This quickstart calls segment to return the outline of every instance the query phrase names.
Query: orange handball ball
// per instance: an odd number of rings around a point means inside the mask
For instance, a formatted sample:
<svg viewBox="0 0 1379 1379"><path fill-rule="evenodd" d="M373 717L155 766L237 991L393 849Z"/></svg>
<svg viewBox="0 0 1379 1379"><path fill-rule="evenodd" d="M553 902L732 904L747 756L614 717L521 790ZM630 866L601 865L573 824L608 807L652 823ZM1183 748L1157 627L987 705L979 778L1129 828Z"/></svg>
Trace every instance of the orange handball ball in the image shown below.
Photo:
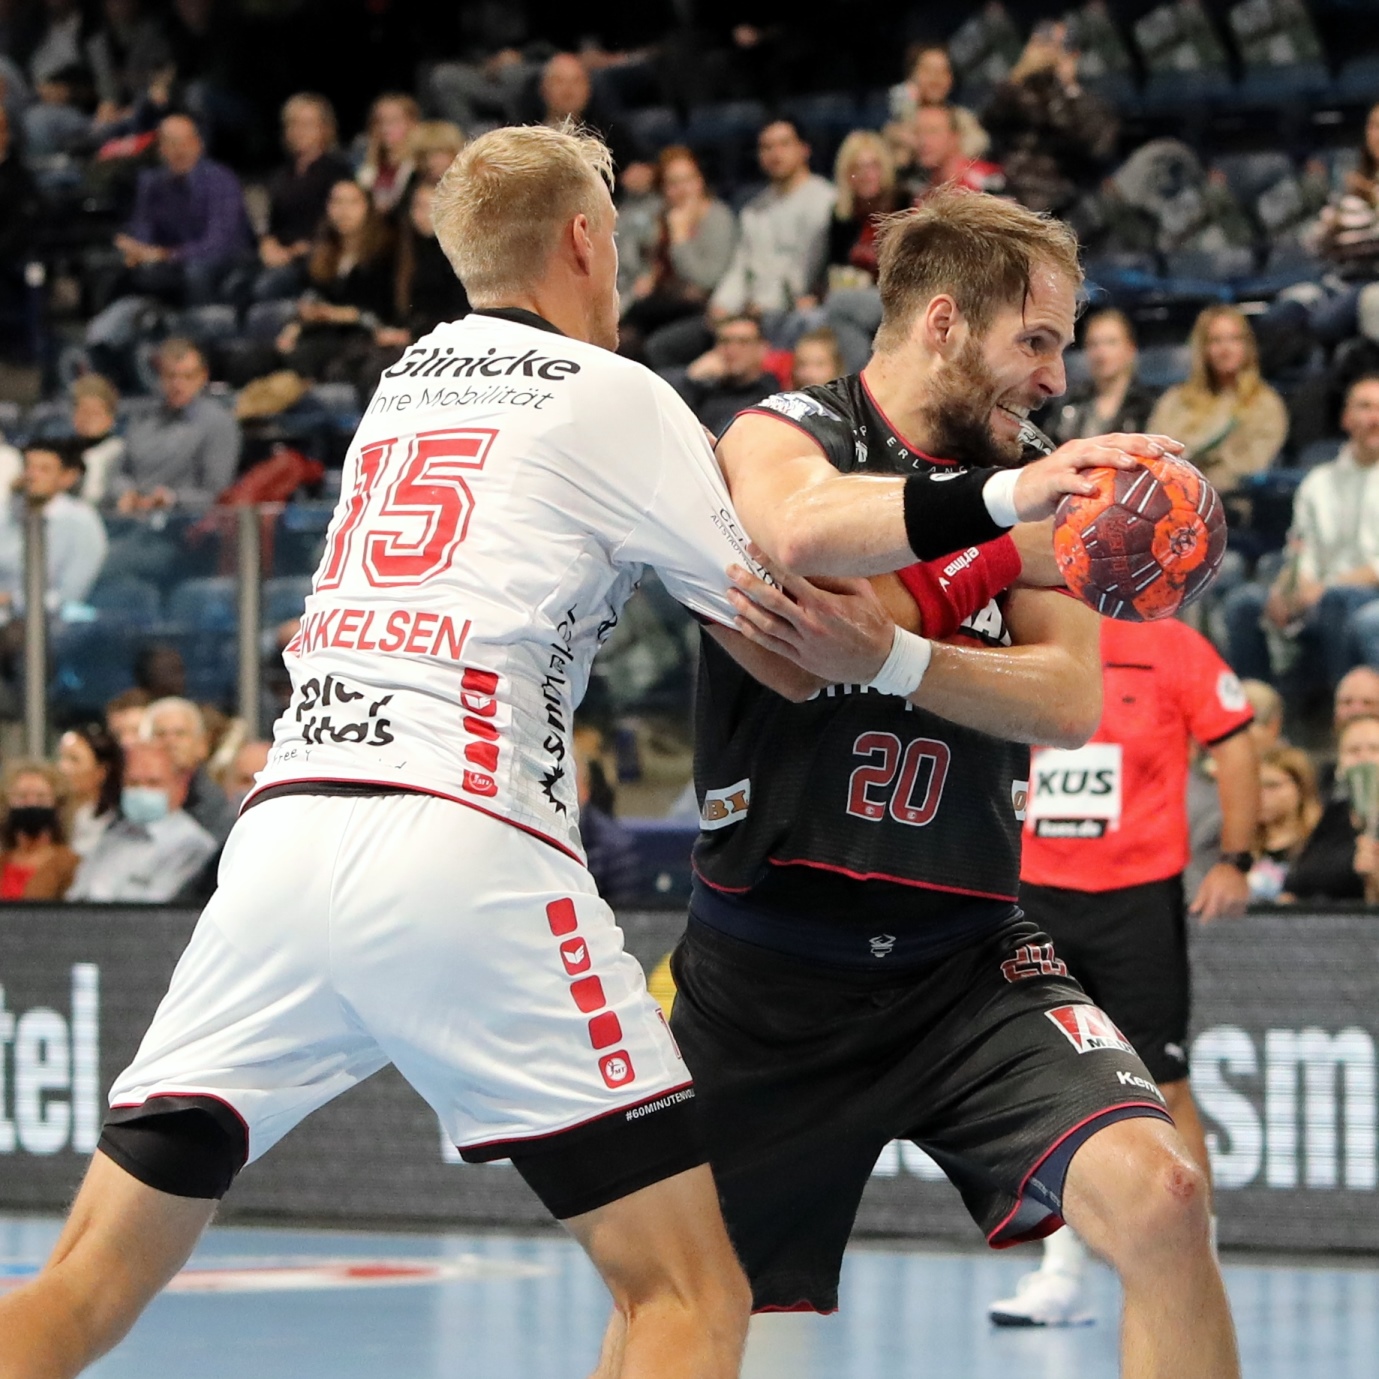
<svg viewBox="0 0 1379 1379"><path fill-rule="evenodd" d="M1054 554L1069 589L1101 615L1127 621L1150 621L1176 614L1202 594L1214 578L1225 552L1227 535L1224 511L1219 495L1198 470L1186 460L1166 457L1137 461L1136 467L1127 470L1093 469L1085 473L1098 484L1096 494L1064 496L1054 518Z"/></svg>

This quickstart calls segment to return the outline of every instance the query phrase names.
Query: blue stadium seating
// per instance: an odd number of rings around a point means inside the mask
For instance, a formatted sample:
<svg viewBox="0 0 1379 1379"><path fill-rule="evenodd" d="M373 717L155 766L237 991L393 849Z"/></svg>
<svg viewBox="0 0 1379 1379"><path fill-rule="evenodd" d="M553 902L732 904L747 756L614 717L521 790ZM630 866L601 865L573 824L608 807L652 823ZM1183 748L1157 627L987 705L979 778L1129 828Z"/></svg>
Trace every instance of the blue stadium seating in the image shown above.
<svg viewBox="0 0 1379 1379"><path fill-rule="evenodd" d="M88 596L87 603L98 612L103 625L151 629L159 622L161 614L161 598L157 586L150 581L131 576L118 576L99 580Z"/></svg>
<svg viewBox="0 0 1379 1379"><path fill-rule="evenodd" d="M213 576L185 580L174 588L168 597L166 615L168 623L175 628L198 632L233 633L237 625L237 583L233 576Z"/></svg>
<svg viewBox="0 0 1379 1379"><path fill-rule="evenodd" d="M306 598L311 592L312 578L308 575L290 575L271 578L264 582L262 593L262 625L267 628L276 626L289 619L301 616Z"/></svg>

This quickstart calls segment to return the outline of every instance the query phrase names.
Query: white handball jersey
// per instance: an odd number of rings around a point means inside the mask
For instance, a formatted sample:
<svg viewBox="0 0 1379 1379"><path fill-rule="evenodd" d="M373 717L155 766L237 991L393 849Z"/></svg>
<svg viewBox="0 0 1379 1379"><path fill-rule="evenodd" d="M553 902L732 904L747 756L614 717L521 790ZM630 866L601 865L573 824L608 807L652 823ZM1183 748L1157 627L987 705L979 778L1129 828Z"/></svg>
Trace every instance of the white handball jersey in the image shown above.
<svg viewBox="0 0 1379 1379"><path fill-rule="evenodd" d="M381 379L347 456L339 499L300 628L284 654L294 691L255 791L285 782L346 781L402 786L453 798L527 829L582 858L571 744L572 714L585 692L592 660L648 564L678 600L707 619L731 624L725 567L747 560L744 540L713 453L697 420L670 386L644 367L564 335L532 313L506 309L443 325L409 350Z"/></svg>

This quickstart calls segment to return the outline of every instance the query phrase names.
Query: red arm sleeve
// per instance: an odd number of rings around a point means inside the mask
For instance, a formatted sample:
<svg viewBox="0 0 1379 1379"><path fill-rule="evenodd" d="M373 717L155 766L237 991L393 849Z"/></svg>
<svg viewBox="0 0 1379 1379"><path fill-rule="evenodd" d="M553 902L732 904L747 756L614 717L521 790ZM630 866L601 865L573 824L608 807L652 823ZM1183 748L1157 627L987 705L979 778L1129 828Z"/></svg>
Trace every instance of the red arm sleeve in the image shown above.
<svg viewBox="0 0 1379 1379"><path fill-rule="evenodd" d="M897 572L898 577L919 607L923 632L927 638L941 639L952 635L960 625L1015 582L1021 572L1021 558L1009 534L959 553L911 565Z"/></svg>

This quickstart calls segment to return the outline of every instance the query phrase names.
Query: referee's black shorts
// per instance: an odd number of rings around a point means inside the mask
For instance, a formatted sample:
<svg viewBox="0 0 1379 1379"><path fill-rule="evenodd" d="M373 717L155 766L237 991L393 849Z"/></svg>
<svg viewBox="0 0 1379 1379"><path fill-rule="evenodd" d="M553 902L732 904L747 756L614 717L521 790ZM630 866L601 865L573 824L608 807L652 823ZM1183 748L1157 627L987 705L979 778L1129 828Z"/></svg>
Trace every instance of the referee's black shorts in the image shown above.
<svg viewBox="0 0 1379 1379"><path fill-rule="evenodd" d="M700 1123L731 1236L752 1284L756 1310L835 1310L842 1257L865 1185L881 1151L892 1139L912 1139L942 1166L994 1247L1038 1238L1059 1227L1064 1178L1075 1151L1095 1132L1118 1119L1146 1116L1168 1119L1161 1095L1136 1053L1066 973L1044 934L1012 908L1011 918L995 932L951 954L897 969L859 970L813 962L738 940L692 917L671 964L678 990L671 1025L695 1080Z"/></svg>
<svg viewBox="0 0 1379 1379"><path fill-rule="evenodd" d="M1020 903L1028 918L1052 937L1060 957L1090 997L1126 1035L1158 1083L1172 1083L1188 1077L1187 1041L1190 1010L1190 982L1184 890L1180 875L1165 880L1094 893L1051 887L1021 885Z"/></svg>

